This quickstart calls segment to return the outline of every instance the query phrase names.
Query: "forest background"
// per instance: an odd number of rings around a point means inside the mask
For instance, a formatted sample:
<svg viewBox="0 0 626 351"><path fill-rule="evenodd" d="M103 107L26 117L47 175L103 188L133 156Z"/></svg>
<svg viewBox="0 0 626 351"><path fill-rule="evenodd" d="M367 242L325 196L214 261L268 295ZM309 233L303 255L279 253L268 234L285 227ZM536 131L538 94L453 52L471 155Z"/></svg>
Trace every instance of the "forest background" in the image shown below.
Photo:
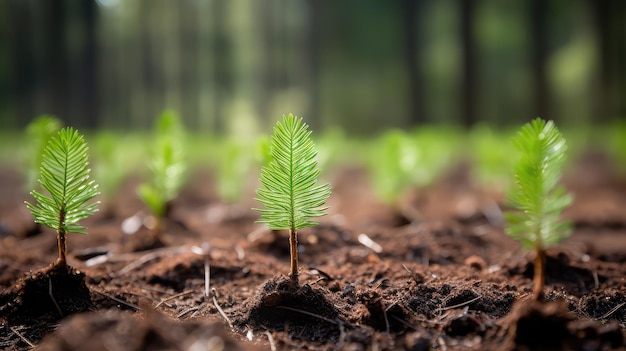
<svg viewBox="0 0 626 351"><path fill-rule="evenodd" d="M163 109L170 108L178 112L188 128L217 135L268 132L276 119L289 112L304 117L314 130L340 128L353 135L371 135L389 128L408 128L425 124L439 124L469 127L481 123L497 126L519 125L539 115L570 127L626 120L626 2L619 0L389 0L259 0L0 0L0 125L3 130L20 129L41 113L59 116L66 124L85 129L135 130L148 128Z"/></svg>

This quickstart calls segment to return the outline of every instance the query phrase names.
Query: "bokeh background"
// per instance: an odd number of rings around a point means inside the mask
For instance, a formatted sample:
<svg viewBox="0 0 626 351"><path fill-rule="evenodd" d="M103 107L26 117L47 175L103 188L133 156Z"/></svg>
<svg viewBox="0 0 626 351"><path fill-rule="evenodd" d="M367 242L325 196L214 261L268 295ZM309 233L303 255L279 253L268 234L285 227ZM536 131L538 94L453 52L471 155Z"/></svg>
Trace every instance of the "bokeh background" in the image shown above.
<svg viewBox="0 0 626 351"><path fill-rule="evenodd" d="M589 125L626 119L626 1L620 0L340 0L0 0L0 125L5 130L20 129L41 113L56 115L69 125L85 129L135 130L148 128L165 107L178 111L188 129L226 135L245 130L268 131L275 120L290 112L303 117L315 130L341 127L350 134L370 135L388 128L407 128L423 124L451 124L468 127L482 122L492 125L518 125L537 116L555 120L562 125Z"/></svg>

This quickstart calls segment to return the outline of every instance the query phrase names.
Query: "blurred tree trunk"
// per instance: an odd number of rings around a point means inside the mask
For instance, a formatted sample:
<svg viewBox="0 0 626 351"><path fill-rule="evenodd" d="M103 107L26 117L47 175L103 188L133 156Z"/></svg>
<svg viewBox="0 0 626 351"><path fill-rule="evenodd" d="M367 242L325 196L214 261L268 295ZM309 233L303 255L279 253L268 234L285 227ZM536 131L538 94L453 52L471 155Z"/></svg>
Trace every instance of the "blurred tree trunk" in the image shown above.
<svg viewBox="0 0 626 351"><path fill-rule="evenodd" d="M164 100L161 104L157 105L157 109L171 108L180 114L182 111L182 99L181 89L182 67L181 46L179 40L180 37L181 25L179 24L181 8L185 2L173 2L167 1L160 3L160 9L161 21L152 28L152 33L161 33L160 47L156 54L162 57L161 66L164 73L162 87L164 95ZM159 30L158 27L165 27L165 30ZM155 42L159 41L155 37ZM184 120L184 116L180 117Z"/></svg>
<svg viewBox="0 0 626 351"><path fill-rule="evenodd" d="M409 100L410 108L409 110L410 116L409 120L411 125L418 125L425 122L424 107L424 103L422 83L423 79L420 68L421 47L420 32L420 20L423 9L423 0L403 0L401 10L404 19L405 61L409 84Z"/></svg>
<svg viewBox="0 0 626 351"><path fill-rule="evenodd" d="M178 39L180 53L179 72L180 76L179 80L180 88L181 109L180 113L185 122L185 126L196 131L200 126L196 117L198 114L198 106L197 102L199 97L199 73L196 69L198 65L197 61L200 48L197 44L199 35L198 30L198 18L195 14L198 9L199 4L186 2L178 2L180 7L178 23L179 27Z"/></svg>
<svg viewBox="0 0 626 351"><path fill-rule="evenodd" d="M305 29L306 47L306 87L309 95L306 117L310 125L312 130L320 130L322 118L319 114L321 110L319 106L320 102L319 80L320 68L320 53L321 47L320 43L321 17L321 4L319 0L307 0L306 12L308 19Z"/></svg>
<svg viewBox="0 0 626 351"><path fill-rule="evenodd" d="M12 97L10 91L11 79L10 58L10 27L8 15L9 5L7 1L0 2L0 38L3 38L0 41L0 125L4 125L6 127L15 127L14 124L15 120L11 110L12 106L8 103Z"/></svg>
<svg viewBox="0 0 626 351"><path fill-rule="evenodd" d="M232 57L233 59L231 43L229 39L227 30L228 8L228 0L214 0L212 17L214 38L213 46L214 64L213 69L214 73L215 91L214 89L215 99L215 122L214 129L217 135L224 132L224 126L226 118L225 114L226 110L224 107L227 101L232 97L233 90Z"/></svg>
<svg viewBox="0 0 626 351"><path fill-rule="evenodd" d="M276 3L272 0L266 0L261 2L255 3L259 12L260 37L262 42L259 58L259 68L260 86L255 95L256 103L262 124L268 126L272 124L271 121L276 117L271 115L271 109L272 101L275 90L275 82L274 78L276 67L274 61L276 50L274 27L275 18L274 14Z"/></svg>
<svg viewBox="0 0 626 351"><path fill-rule="evenodd" d="M166 20L167 5L163 1L147 0L140 0L135 12L134 17L139 19L136 24L130 24L131 29L135 26L135 34L130 34L133 45L130 49L133 54L132 66L122 68L131 71L130 74L136 74L137 78L131 78L131 104L134 121L132 127L152 128L154 124L154 119L158 117L167 104L167 93L165 85L167 81L168 73L164 64L167 59L165 51L167 47L170 36L162 35L164 31L162 27L171 25Z"/></svg>
<svg viewBox="0 0 626 351"><path fill-rule="evenodd" d="M198 26L198 32L195 45L198 49L196 64L197 70L198 102L198 111L197 120L200 129L214 132L216 104L215 85L213 77L214 70L213 69L215 57L213 50L214 33L212 27L212 23L206 18L212 14L212 4L208 2L199 2L196 21Z"/></svg>
<svg viewBox="0 0 626 351"><path fill-rule="evenodd" d="M474 24L475 0L459 0L461 21L460 22L460 31L462 58L462 85L461 124L468 128L472 126L476 123L476 104L478 83L476 79L477 75L477 66L475 48L476 47L474 29Z"/></svg>
<svg viewBox="0 0 626 351"><path fill-rule="evenodd" d="M36 80L36 68L35 57L32 45L33 32L32 15L29 11L27 2L22 1L9 1L7 6L8 32L8 51L4 53L9 55L9 100L12 107L15 121L23 122L18 125L20 128L33 118L35 113L35 104L33 100L33 84Z"/></svg>
<svg viewBox="0 0 626 351"><path fill-rule="evenodd" d="M45 95L44 104L37 113L48 113L56 115L66 122L69 114L69 76L67 51L67 47L65 38L67 19L69 11L64 0L49 0L40 4L44 15L42 19L43 23L43 33L46 37L43 41L43 56L38 58L41 62L42 66L43 80L45 88Z"/></svg>
<svg viewBox="0 0 626 351"><path fill-rule="evenodd" d="M595 0L589 2L593 10L596 28L596 37L599 55L599 79L597 92L595 96L596 104L594 110L594 118L598 120L609 121L616 117L626 120L626 21L623 17L626 13L626 2L619 0Z"/></svg>
<svg viewBox="0 0 626 351"><path fill-rule="evenodd" d="M81 106L78 117L86 128L94 129L99 126L98 86L97 81L98 51L96 31L98 14L97 11L97 3L93 0L80 2L81 8L82 28L84 29L85 37L82 44L83 52L82 59L80 63L80 75L79 98Z"/></svg>
<svg viewBox="0 0 626 351"><path fill-rule="evenodd" d="M545 119L555 119L550 113L549 102L549 86L547 76L546 66L548 53L548 42L547 19L548 3L544 0L532 0L528 2L529 9L528 13L529 25L531 29L531 50L532 75L533 81L532 85L533 107L533 117L541 117Z"/></svg>

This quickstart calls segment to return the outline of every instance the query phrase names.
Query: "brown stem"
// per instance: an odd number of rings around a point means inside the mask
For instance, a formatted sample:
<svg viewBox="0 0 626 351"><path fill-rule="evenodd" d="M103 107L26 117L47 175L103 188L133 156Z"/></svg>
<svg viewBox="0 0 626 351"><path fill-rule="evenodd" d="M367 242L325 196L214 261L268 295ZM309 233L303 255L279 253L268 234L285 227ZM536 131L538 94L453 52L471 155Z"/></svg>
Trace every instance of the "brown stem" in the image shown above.
<svg viewBox="0 0 626 351"><path fill-rule="evenodd" d="M545 261L546 262L545 250L541 249L536 249L536 255L534 265L533 288L533 293L535 301L543 301L545 296L544 293Z"/></svg>
<svg viewBox="0 0 626 351"><path fill-rule="evenodd" d="M298 279L298 263L297 240L297 231L290 228L289 233L290 250L291 260L291 269L290 276L293 281L297 283Z"/></svg>
<svg viewBox="0 0 626 351"><path fill-rule="evenodd" d="M65 266L67 264L66 261L66 245L65 234L64 230L59 230L57 233L58 250L58 254L59 256L56 264Z"/></svg>
<svg viewBox="0 0 626 351"><path fill-rule="evenodd" d="M161 234L163 224L163 220L164 220L162 216L153 216L154 221L153 226L150 230L150 233L155 241L156 240L161 236Z"/></svg>
<svg viewBox="0 0 626 351"><path fill-rule="evenodd" d="M59 256L57 260L56 265L67 266L66 259L66 240L65 235L66 233L64 228L65 220L65 210L61 209L59 213L59 227L61 227L57 230L57 234L58 254Z"/></svg>

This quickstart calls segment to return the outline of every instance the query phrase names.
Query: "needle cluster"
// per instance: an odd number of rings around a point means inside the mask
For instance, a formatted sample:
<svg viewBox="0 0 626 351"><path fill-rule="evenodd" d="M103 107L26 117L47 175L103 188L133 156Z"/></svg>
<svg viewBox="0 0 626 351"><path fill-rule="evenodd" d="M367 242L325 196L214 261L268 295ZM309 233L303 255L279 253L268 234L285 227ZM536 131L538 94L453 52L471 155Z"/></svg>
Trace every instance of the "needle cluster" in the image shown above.
<svg viewBox="0 0 626 351"><path fill-rule="evenodd" d="M259 210L263 218L259 222L268 224L269 228L273 230L289 230L289 236L291 263L290 276L293 282L297 284L298 278L298 263L297 230L318 224L310 219L325 215L325 204L331 192L330 184L317 185L317 179L320 173L316 158L317 154L308 126L299 118L289 114L275 124L270 144L271 158L270 163L262 168L260 180L262 185L257 191L257 200L263 204L265 208Z"/></svg>
<svg viewBox="0 0 626 351"><path fill-rule="evenodd" d="M152 155L149 166L151 172L151 176L147 182L141 184L138 190L138 194L142 200L150 209L152 213L157 220L165 217L168 202L176 198L185 181L186 163L184 157L184 149L183 142L185 135L183 126L178 116L172 111L166 110L158 119L155 130L155 142L152 151Z"/></svg>
<svg viewBox="0 0 626 351"><path fill-rule="evenodd" d="M88 148L82 135L75 129L68 127L61 130L49 140L42 156L39 181L41 185L51 196L47 196L35 190L30 192L37 202L36 206L26 201L27 206L37 222L57 231L59 245L59 263L65 266L65 233L71 233L86 234L86 227L77 223L96 212L99 202L86 203L99 194L98 187L93 180L90 180L90 170L88 160Z"/></svg>
<svg viewBox="0 0 626 351"><path fill-rule="evenodd" d="M561 177L561 171L565 158L567 147L566 141L552 121L547 122L538 118L528 124L524 125L513 140L514 146L519 150L521 157L515 168L515 180L516 186L508 196L510 204L517 210L504 214L509 224L507 230L508 234L522 243L525 247L534 249L535 253L533 284L533 296L538 301L542 301L544 297L544 284L546 257L545 248L560 241L571 233L571 222L560 220L561 212L571 203L572 197L558 183Z"/></svg>
<svg viewBox="0 0 626 351"><path fill-rule="evenodd" d="M516 186L509 194L509 203L518 210L506 214L506 218L509 224L507 231L513 237L518 240L526 247L541 249L557 243L571 233L571 222L560 220L561 212L571 203L572 198L562 186L558 186L561 176L563 164L565 160L567 148L566 140L551 120L547 122L538 118L522 127L513 140L514 145L520 153L521 157L515 168L515 182Z"/></svg>
<svg viewBox="0 0 626 351"><path fill-rule="evenodd" d="M283 120L276 123L271 140L271 162L262 169L260 179L262 187L257 190L257 200L266 207L259 210L263 218L260 222L267 223L272 230L296 230L318 224L310 218L324 216L326 208L324 205L331 192L330 184L317 185L317 181L320 171L317 165L315 145L310 137L311 133L302 119L289 114Z"/></svg>

